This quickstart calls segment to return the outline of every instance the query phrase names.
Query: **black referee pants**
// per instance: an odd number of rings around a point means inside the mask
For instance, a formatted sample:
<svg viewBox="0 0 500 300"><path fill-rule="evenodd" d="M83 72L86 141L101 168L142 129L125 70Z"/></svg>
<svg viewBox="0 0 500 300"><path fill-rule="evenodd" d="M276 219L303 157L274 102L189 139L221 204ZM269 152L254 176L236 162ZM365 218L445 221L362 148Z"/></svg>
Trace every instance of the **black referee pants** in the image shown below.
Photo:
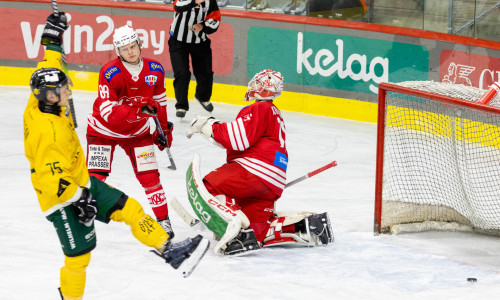
<svg viewBox="0 0 500 300"><path fill-rule="evenodd" d="M183 43L171 37L168 42L170 57L174 75L174 79L173 83L176 100L176 109L182 109L189 110L188 95L188 91L191 75L189 64L189 55L191 57L193 72L197 84L196 87L195 97L201 102L205 102L210 100L212 94L213 78L211 41L208 39L204 42L198 44L190 43Z"/></svg>

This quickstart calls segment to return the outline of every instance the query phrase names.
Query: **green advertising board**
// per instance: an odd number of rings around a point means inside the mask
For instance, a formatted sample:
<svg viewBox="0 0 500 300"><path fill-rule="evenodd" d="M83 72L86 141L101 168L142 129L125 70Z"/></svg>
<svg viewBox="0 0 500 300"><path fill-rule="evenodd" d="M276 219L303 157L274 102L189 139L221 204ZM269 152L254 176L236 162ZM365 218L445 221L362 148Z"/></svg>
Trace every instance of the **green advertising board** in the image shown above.
<svg viewBox="0 0 500 300"><path fill-rule="evenodd" d="M271 69L281 72L285 79L285 83L365 93L377 93L379 82L398 82L414 80L428 80L429 62L429 52L424 46L349 36L281 29L254 26L249 29L247 53L247 71L250 78L263 69Z"/></svg>

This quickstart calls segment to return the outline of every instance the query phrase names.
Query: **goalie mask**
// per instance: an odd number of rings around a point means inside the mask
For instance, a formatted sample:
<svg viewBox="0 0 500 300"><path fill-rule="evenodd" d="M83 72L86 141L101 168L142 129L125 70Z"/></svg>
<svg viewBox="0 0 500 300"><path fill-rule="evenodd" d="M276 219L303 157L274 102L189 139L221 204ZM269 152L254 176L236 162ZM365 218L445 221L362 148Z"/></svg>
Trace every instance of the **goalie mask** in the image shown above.
<svg viewBox="0 0 500 300"><path fill-rule="evenodd" d="M272 70L266 69L256 74L250 81L248 85L248 89L245 96L245 101L258 100L266 100L271 101L280 96L283 90L283 76L278 72Z"/></svg>
<svg viewBox="0 0 500 300"><path fill-rule="evenodd" d="M134 42L138 42L137 43L141 49L141 42L137 34L134 30L133 28L128 25L126 25L116 29L113 36L113 41L115 48L116 53L120 58L119 48L130 44Z"/></svg>
<svg viewBox="0 0 500 300"><path fill-rule="evenodd" d="M53 68L43 68L35 71L32 75L30 81L30 87L32 92L36 99L43 102L47 102L47 93L50 91L54 92L59 98L61 93L61 88L68 84L68 79L65 73L59 69Z"/></svg>

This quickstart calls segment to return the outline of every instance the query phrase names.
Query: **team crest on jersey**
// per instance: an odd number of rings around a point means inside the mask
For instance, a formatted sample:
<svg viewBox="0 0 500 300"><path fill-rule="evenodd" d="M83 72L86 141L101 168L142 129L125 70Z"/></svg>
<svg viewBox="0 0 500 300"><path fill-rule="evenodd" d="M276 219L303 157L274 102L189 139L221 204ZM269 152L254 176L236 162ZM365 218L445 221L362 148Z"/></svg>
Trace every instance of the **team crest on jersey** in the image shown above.
<svg viewBox="0 0 500 300"><path fill-rule="evenodd" d="M118 67L114 66L113 66L109 68L104 72L104 76L109 83L113 77L117 74L121 72L121 71Z"/></svg>
<svg viewBox="0 0 500 300"><path fill-rule="evenodd" d="M145 82L150 86L154 86L157 81L158 77L154 75L149 75L145 76Z"/></svg>
<svg viewBox="0 0 500 300"><path fill-rule="evenodd" d="M57 196L60 197L71 183L61 178L60 179L58 189Z"/></svg>
<svg viewBox="0 0 500 300"><path fill-rule="evenodd" d="M164 71L162 65L158 63L154 62L149 62L149 69L152 71L159 71L163 73Z"/></svg>

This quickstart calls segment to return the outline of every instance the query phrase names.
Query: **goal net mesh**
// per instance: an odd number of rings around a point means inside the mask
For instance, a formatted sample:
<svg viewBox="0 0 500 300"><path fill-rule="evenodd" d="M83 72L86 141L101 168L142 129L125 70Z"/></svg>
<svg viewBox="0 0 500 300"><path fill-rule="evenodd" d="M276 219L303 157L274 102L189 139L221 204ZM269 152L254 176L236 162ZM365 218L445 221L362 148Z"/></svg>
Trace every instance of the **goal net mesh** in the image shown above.
<svg viewBox="0 0 500 300"><path fill-rule="evenodd" d="M413 96L403 90L399 92L387 91L385 98L385 123L383 133L383 156L382 171L377 170L377 176L382 176L381 195L381 205L380 220L375 220L380 232L422 231L431 229L446 230L472 230L495 235L500 235L500 110L496 107L500 101L498 96L491 101L492 110L468 106L461 103L450 102L419 96ZM423 82L404 82L395 85L465 100L471 103L478 100L485 91L478 88L425 81Z"/></svg>

